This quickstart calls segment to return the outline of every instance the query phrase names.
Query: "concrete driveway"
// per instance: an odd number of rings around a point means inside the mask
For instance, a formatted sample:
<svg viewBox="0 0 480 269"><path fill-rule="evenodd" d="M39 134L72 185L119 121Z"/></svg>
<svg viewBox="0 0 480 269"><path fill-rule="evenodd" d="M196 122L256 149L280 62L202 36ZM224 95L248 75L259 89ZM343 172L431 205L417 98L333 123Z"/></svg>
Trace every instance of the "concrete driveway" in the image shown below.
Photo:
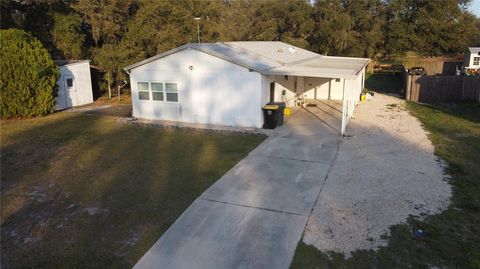
<svg viewBox="0 0 480 269"><path fill-rule="evenodd" d="M277 129L260 145L221 178L190 205L187 209L140 260L133 268L289 268L295 250L304 230L305 225L337 152L340 139L338 127L340 111L330 104L326 106L321 105L303 109L294 114L285 125Z"/></svg>

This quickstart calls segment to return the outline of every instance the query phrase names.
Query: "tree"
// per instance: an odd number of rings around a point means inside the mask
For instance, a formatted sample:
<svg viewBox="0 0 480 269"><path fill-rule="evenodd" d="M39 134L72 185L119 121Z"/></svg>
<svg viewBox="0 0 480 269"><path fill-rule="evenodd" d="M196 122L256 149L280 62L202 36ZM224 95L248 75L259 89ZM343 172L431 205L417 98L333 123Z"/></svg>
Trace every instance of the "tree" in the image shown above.
<svg viewBox="0 0 480 269"><path fill-rule="evenodd" d="M309 37L308 41L311 49L319 53L327 55L349 55L348 51L346 50L348 45L353 37L351 34L352 29L352 20L349 14L345 10L341 2L337 0L318 0L315 4L312 17L315 24L312 33Z"/></svg>
<svg viewBox="0 0 480 269"><path fill-rule="evenodd" d="M54 23L52 29L53 42L57 49L63 54L63 58L72 59L78 59L82 57L83 53L83 45L86 39L86 35L83 31L82 27L83 23L81 17L76 14L68 14L66 15L58 13L53 13L52 15Z"/></svg>
<svg viewBox="0 0 480 269"><path fill-rule="evenodd" d="M139 6L136 15L128 24L128 32L126 33L125 40L128 45L132 47L137 47L144 51L146 56L149 57L159 53L176 47L183 44L196 40L196 25L194 25L193 16L186 11L188 10L175 1L144 1ZM192 35L195 31L195 36Z"/></svg>
<svg viewBox="0 0 480 269"><path fill-rule="evenodd" d="M424 1L412 0L388 0L387 19L387 25L385 32L389 54L402 53L409 51L414 51L420 54L428 56L436 56L444 54L458 53L464 51L468 46L473 44L475 39L479 34L479 29L475 25L475 16L469 13L466 8L471 1L466 0Z"/></svg>
<svg viewBox="0 0 480 269"><path fill-rule="evenodd" d="M251 17L252 24L247 28L251 30L246 33L246 40L251 40L284 41L302 47L307 47L308 43L307 40L313 29L313 23L310 19L312 8L308 1L304 0L286 1L280 1L270 0L268 1L261 1L255 9Z"/></svg>
<svg viewBox="0 0 480 269"><path fill-rule="evenodd" d="M22 30L16 29L10 29L8 30L0 30L0 65L1 69L0 90L1 88L0 100L1 118L7 118L21 116L33 116L44 115L53 111L55 105L56 83L59 77L59 71L48 52L38 40Z"/></svg>
<svg viewBox="0 0 480 269"><path fill-rule="evenodd" d="M383 1L379 0L357 0L353 1L349 0L344 0L343 5L351 20L350 32L351 38L346 46L346 50L343 54L360 57L374 57L383 52L384 43L383 30L385 23L385 6Z"/></svg>
<svg viewBox="0 0 480 269"><path fill-rule="evenodd" d="M73 4L72 7L83 16L85 22L89 24L91 28L91 34L96 46L100 45L103 43L115 44L121 41L126 31L126 26L131 14L136 10L136 6L133 2L133 0L79 0Z"/></svg>
<svg viewBox="0 0 480 269"><path fill-rule="evenodd" d="M125 80L127 75L123 70L124 67L134 62L136 62L144 58L142 51L135 47L131 47L124 43L121 43L116 45L106 44L100 48L95 49L92 53L96 56L92 59L99 64L101 68L106 71L105 75L105 79L108 84L107 90L111 98L111 85L114 85L118 82Z"/></svg>

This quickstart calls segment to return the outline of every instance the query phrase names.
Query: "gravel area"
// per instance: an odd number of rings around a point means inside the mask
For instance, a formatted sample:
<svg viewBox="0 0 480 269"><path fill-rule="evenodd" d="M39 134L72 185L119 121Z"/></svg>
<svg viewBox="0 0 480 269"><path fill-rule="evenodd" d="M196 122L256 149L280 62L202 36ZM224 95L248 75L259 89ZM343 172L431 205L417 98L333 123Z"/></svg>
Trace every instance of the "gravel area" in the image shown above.
<svg viewBox="0 0 480 269"><path fill-rule="evenodd" d="M404 101L396 97L376 93L372 101L363 102L356 108L355 117L350 123L346 133L352 136L344 138L333 165L308 221L303 237L304 243L316 246L320 251L333 251L343 253L348 257L352 251L360 249L365 250L373 249L387 243L381 236L389 232L388 228L392 225L404 223L409 215L424 216L437 213L447 208L451 194L451 188L444 170L445 164L434 155L434 149L418 119L410 115L404 107Z"/></svg>

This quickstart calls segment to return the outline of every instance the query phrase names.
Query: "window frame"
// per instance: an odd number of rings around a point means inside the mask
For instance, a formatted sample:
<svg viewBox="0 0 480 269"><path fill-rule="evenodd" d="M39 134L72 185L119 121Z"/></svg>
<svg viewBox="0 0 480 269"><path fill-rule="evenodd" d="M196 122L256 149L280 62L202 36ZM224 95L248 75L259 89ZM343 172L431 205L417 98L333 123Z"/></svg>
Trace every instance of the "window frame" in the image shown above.
<svg viewBox="0 0 480 269"><path fill-rule="evenodd" d="M73 77L66 77L65 80L67 88L73 88L73 85L74 81ZM69 80L71 83L71 85L69 85Z"/></svg>
<svg viewBox="0 0 480 269"><path fill-rule="evenodd" d="M150 87L150 82L146 81L137 81L137 95L138 101L143 102L147 102L152 100L152 97ZM138 84L141 83L146 83L147 85L147 91L140 91L139 85ZM147 92L149 98L147 99L141 99L140 96L140 92Z"/></svg>
<svg viewBox="0 0 480 269"><path fill-rule="evenodd" d="M167 82L168 81L164 82L164 92L165 102L170 103L177 103L177 105L180 101L179 94L179 83L177 82L169 81ZM166 84L176 84L176 87L177 101L169 101L167 95L167 88ZM171 91L170 93L172 93Z"/></svg>
<svg viewBox="0 0 480 269"><path fill-rule="evenodd" d="M472 64L473 65L480 65L480 57L473 57Z"/></svg>
<svg viewBox="0 0 480 269"><path fill-rule="evenodd" d="M165 102L166 100L165 86L165 82L157 81L150 81L149 84L149 90L151 93L151 101L158 102ZM163 100L154 100L153 97L153 93L154 93L152 85L152 83L159 84L163 85L162 86L162 91L161 91L163 98ZM155 92L159 92L157 91L155 91Z"/></svg>
<svg viewBox="0 0 480 269"><path fill-rule="evenodd" d="M175 81L136 81L137 87L137 98L139 102L163 102L168 103L177 104L180 102L179 89L179 83ZM161 84L162 86L162 90L161 92L163 96L163 100L154 100L153 98L153 94L154 92L152 87L152 83ZM167 98L167 93L176 93L177 95L177 101L169 101ZM167 84L176 84L176 92L167 92ZM147 83L147 87L148 91L140 91L138 85L140 83ZM148 95L149 99L140 99L140 92L148 92ZM157 93L161 91L155 91Z"/></svg>

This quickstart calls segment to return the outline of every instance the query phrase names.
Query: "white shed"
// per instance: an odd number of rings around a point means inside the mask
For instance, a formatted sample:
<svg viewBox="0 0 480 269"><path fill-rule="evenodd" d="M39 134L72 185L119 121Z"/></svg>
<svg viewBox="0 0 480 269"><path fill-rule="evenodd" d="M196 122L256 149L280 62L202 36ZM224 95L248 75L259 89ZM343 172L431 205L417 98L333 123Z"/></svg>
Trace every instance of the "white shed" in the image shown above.
<svg viewBox="0 0 480 269"><path fill-rule="evenodd" d="M465 69L480 69L480 47L469 47L465 54L464 55L464 59L463 64Z"/></svg>
<svg viewBox="0 0 480 269"><path fill-rule="evenodd" d="M132 94L133 116L138 118L195 123L261 128L263 124L262 106L272 101L284 101L290 106L296 106L298 98L342 100L343 106L341 133L343 134L346 126L360 97L360 93L364 86L365 68L370 59L325 56L281 42L259 41L208 43L188 44L152 57L124 68L130 76Z"/></svg>
<svg viewBox="0 0 480 269"><path fill-rule="evenodd" d="M66 109L66 108L88 104L93 102L93 95L90 71L90 65L89 60L62 60L60 61L55 61L60 71L60 77L57 83L58 87L58 93L56 99L56 110Z"/></svg>

